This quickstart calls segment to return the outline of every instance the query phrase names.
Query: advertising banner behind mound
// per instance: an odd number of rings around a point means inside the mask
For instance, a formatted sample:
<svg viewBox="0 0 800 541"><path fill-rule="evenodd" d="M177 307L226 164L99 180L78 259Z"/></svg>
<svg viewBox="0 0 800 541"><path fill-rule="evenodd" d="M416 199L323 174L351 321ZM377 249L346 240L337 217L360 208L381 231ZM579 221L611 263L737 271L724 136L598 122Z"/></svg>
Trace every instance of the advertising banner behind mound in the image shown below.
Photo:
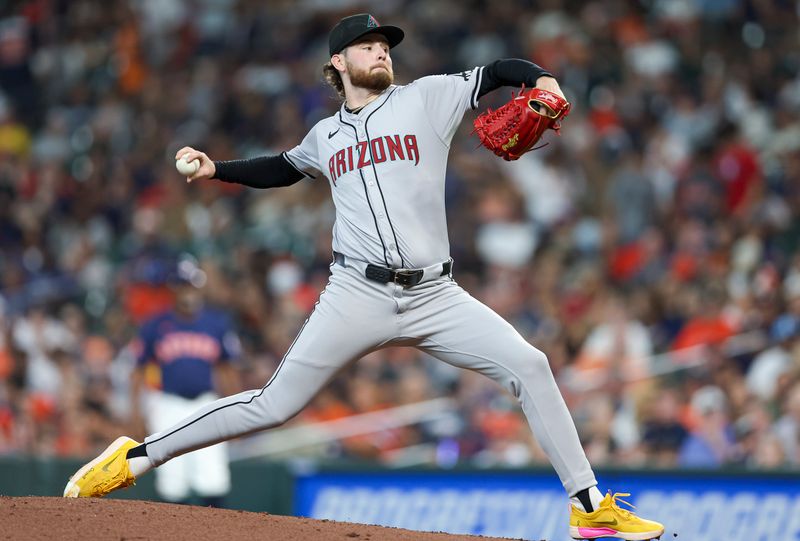
<svg viewBox="0 0 800 541"><path fill-rule="evenodd" d="M295 514L314 518L382 525L417 530L482 535L531 540L568 541L568 507L566 495L554 473L505 472L325 472L299 476L295 492ZM635 505L637 513L666 524L664 539L691 541L800 541L800 476L721 475L714 473L627 473L600 475L600 488L633 493L633 497L625 499Z"/></svg>

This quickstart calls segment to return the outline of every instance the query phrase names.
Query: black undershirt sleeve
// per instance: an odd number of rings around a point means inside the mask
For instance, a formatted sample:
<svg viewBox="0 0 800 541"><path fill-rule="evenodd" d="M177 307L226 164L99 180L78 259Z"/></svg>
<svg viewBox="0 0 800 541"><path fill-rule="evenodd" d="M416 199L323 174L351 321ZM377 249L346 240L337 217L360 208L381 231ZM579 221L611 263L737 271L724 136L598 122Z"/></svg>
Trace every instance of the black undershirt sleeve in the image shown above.
<svg viewBox="0 0 800 541"><path fill-rule="evenodd" d="M275 156L266 156L247 159L224 161L214 161L216 171L213 178L221 181L240 184L251 187L260 189L289 186L301 180L305 175L291 164L283 154Z"/></svg>
<svg viewBox="0 0 800 541"><path fill-rule="evenodd" d="M514 86L518 87L524 84L528 88L532 88L536 86L536 82L540 76L552 76L551 74L539 66L529 61L521 59L501 59L486 65L483 69L482 77L480 87L478 93L479 98L491 91L504 86Z"/></svg>

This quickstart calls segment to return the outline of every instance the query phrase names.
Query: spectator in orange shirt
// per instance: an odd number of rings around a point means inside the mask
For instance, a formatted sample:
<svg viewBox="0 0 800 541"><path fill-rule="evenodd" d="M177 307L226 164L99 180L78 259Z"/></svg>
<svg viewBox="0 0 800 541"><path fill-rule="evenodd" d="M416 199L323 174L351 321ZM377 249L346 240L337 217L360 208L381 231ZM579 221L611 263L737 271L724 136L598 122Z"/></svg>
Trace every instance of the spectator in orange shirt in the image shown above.
<svg viewBox="0 0 800 541"><path fill-rule="evenodd" d="M714 287L695 290L690 298L689 307L689 317L674 340L671 349L677 351L703 344L712 345L720 345L733 335L735 331L733 324L724 317L723 310L725 299L724 292ZM675 361L680 362L690 360L689 357L678 356Z"/></svg>

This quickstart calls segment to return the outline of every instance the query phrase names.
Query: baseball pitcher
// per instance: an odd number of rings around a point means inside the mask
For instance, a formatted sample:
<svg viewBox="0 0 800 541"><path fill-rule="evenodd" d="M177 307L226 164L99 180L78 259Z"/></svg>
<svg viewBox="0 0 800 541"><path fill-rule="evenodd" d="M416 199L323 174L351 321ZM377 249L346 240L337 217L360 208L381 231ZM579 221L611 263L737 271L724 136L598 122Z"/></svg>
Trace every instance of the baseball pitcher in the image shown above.
<svg viewBox="0 0 800 541"><path fill-rule="evenodd" d="M511 325L463 290L453 278L444 203L445 172L451 140L467 109L475 109L481 96L502 86L527 87L511 103L476 119L475 128L483 144L509 161L532 148L545 129L557 130L569 107L555 79L543 69L523 59L500 60L455 74L423 77L405 86L394 85L390 50L401 42L405 33L398 27L382 25L368 13L343 18L329 34L330 62L323 67L326 78L344 100L338 113L317 123L299 145L277 156L215 162L198 150L183 147L175 157L199 162L199 169L186 180L213 179L260 188L287 186L304 179L329 182L336 209L330 279L316 305L270 380L261 388L217 400L166 429L148 436L141 444L123 436L71 477L63 494L69 497L100 496L132 484L138 476L180 455L226 440L278 426L294 416L344 367L378 348L400 345L414 347L452 365L478 371L498 382L517 398L536 437L556 471L571 501L570 532L573 538L645 540L661 536L665 528L618 506L620 494L602 494L581 445L575 427L544 354L528 343Z"/></svg>

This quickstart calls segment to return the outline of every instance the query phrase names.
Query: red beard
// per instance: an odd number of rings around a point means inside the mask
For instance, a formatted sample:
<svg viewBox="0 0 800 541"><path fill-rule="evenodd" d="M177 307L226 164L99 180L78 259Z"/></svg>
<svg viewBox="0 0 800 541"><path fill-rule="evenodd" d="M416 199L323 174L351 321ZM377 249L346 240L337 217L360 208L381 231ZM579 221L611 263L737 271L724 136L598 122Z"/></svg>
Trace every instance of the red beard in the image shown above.
<svg viewBox="0 0 800 541"><path fill-rule="evenodd" d="M390 86L393 82L393 74L390 70L379 70L371 71L355 69L349 62L347 66L351 84L356 87L364 88L376 92L381 92Z"/></svg>

